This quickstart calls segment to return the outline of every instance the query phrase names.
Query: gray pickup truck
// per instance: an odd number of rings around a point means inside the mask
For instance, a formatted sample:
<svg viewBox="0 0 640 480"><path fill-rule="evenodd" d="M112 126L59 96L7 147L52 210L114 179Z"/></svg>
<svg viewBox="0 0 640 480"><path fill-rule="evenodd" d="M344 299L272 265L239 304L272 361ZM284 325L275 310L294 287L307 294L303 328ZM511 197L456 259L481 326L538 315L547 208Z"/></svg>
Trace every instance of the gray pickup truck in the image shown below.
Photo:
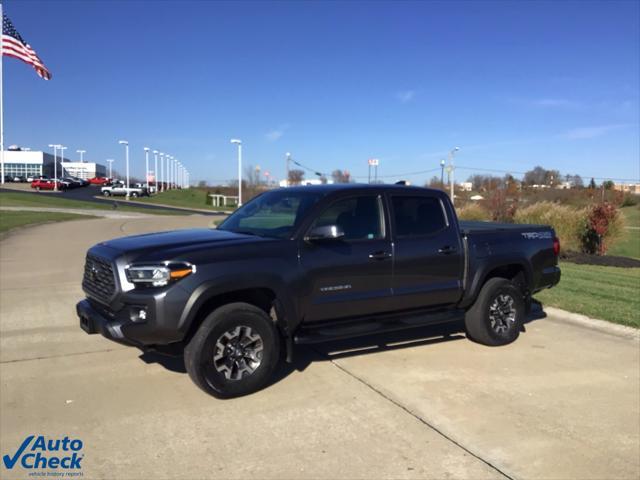
<svg viewBox="0 0 640 480"><path fill-rule="evenodd" d="M120 238L94 245L87 253L83 285L87 297L76 305L81 328L90 334L99 333L112 340L144 349L183 354L187 371L194 382L208 393L222 398L252 393L268 384L281 357L291 362L295 344L305 344L464 319L469 339L490 346L509 344L519 337L533 294L560 282L558 259L560 244L549 226L459 222L449 198L442 191L395 185L324 185L280 189L262 193L232 214L216 229L181 230Z"/></svg>

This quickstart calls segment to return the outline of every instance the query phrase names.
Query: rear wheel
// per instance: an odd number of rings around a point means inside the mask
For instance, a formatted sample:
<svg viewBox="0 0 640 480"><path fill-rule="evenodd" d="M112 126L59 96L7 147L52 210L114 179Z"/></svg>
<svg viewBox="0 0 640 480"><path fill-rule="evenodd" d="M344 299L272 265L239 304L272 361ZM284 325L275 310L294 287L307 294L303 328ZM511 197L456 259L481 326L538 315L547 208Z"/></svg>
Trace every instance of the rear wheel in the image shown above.
<svg viewBox="0 0 640 480"><path fill-rule="evenodd" d="M220 398L229 398L252 393L264 387L272 377L280 357L280 340L278 332L271 318L262 310L252 305L244 303L231 303L215 310L207 316L185 349L184 357L186 369L192 381L207 393Z"/></svg>
<svg viewBox="0 0 640 480"><path fill-rule="evenodd" d="M521 330L526 310L522 293L516 285L504 278L493 278L488 280L482 288L474 304L467 312L465 316L465 324L468 337L479 343L491 346L496 346L509 344L517 339Z"/></svg>
<svg viewBox="0 0 640 480"><path fill-rule="evenodd" d="M131 197L136 198L138 197L138 193L136 192L132 192L131 195Z"/></svg>
<svg viewBox="0 0 640 480"><path fill-rule="evenodd" d="M111 196L111 192L107 190L108 191L103 191L103 196L107 197Z"/></svg>
<svg viewBox="0 0 640 480"><path fill-rule="evenodd" d="M38 186L36 186L35 189L36 191L40 191L41 188Z"/></svg>

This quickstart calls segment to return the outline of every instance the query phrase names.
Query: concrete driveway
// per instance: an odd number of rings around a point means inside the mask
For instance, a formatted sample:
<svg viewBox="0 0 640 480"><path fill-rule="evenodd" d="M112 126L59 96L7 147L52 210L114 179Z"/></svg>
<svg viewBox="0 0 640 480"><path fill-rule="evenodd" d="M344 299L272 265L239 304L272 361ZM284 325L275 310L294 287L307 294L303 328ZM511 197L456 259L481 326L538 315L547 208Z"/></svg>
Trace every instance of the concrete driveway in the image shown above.
<svg viewBox="0 0 640 480"><path fill-rule="evenodd" d="M608 478L640 478L640 349L637 336L609 334L568 323L557 315L531 321L517 343L503 348L487 348L467 341L459 325L403 332L388 338L372 337L297 350L296 365L282 368L274 384L257 394L225 402L207 396L190 383L181 361L147 354L81 332L73 309L81 295L80 283L85 249L100 240L133 233L210 225L211 216L167 217L131 219L101 219L55 224L25 229L0 242L0 454L13 455L27 435L80 438L84 443L82 465L83 478ZM2 465L1 478L25 478L29 472L19 467L8 470Z"/></svg>

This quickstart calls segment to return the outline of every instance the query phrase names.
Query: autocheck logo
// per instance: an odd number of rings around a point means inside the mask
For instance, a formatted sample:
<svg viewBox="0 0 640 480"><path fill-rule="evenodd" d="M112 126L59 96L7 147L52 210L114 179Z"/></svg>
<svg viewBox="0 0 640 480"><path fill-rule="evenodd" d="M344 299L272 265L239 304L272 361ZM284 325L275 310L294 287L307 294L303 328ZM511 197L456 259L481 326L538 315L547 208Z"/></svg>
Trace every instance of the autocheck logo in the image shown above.
<svg viewBox="0 0 640 480"><path fill-rule="evenodd" d="M31 470L58 469L66 471L66 473L60 472L56 474L47 471L47 476L57 475L62 476L82 476L82 472L77 472L82 468L81 462L84 457L82 452L83 442L79 439L71 439L67 437L55 439L48 439L41 435L31 435L26 437L13 455L3 455L3 463L7 469L12 469L18 465L25 469Z"/></svg>

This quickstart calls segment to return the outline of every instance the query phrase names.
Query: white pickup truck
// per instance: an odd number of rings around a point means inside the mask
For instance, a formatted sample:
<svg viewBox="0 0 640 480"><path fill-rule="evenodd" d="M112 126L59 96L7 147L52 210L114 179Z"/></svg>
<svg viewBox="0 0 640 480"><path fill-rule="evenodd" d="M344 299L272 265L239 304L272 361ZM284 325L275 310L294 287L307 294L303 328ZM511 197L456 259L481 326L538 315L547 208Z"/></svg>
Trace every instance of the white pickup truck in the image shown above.
<svg viewBox="0 0 640 480"><path fill-rule="evenodd" d="M119 183L115 182L109 186L105 186L101 187L101 191L102 195L107 197L112 196L126 196L129 191L129 196L134 198L144 196L148 196L149 194L148 190L144 187L131 186L127 188L124 183Z"/></svg>

